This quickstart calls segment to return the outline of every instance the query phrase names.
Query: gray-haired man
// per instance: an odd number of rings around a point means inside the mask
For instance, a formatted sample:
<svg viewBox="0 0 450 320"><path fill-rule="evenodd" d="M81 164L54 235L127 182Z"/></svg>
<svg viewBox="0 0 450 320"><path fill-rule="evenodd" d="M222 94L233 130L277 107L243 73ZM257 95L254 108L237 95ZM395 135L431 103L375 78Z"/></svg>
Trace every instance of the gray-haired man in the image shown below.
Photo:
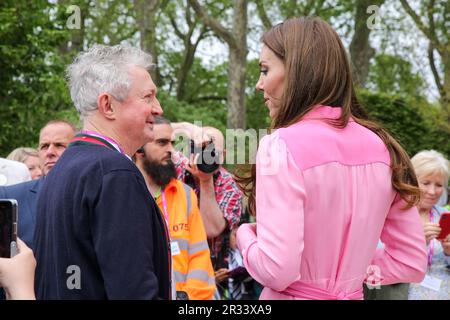
<svg viewBox="0 0 450 320"><path fill-rule="evenodd" d="M156 205L148 191L143 177L130 158L140 147L153 138L153 116L162 114L162 109L156 97L156 88L148 72L151 65L151 56L138 49L121 46L110 47L97 45L86 52L80 53L68 69L71 97L83 121L83 131L75 136L68 148L46 178L39 197L35 243L37 264L36 277L37 299L168 299L170 295L170 263L167 232Z"/></svg>

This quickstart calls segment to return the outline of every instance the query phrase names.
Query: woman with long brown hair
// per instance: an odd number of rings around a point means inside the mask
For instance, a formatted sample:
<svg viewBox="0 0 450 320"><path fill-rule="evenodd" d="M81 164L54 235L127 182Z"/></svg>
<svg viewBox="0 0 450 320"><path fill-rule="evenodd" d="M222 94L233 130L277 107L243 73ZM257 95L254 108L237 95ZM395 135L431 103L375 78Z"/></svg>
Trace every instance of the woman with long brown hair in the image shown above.
<svg viewBox="0 0 450 320"><path fill-rule="evenodd" d="M357 101L354 91L350 67L344 47L336 32L323 19L310 17L289 19L266 32L262 38L263 46L260 57L261 74L256 88L264 93L264 100L272 119L272 133L261 140L252 177L243 183L249 194L249 206L256 215L257 224L243 224L238 231L237 240L245 265L251 276L264 286L260 299L362 299L362 285L364 281L379 284L422 281L426 267L426 253L423 232L416 207L420 194L414 172L407 154L397 142L380 126L369 120ZM385 248L376 250L379 238L385 243Z"/></svg>

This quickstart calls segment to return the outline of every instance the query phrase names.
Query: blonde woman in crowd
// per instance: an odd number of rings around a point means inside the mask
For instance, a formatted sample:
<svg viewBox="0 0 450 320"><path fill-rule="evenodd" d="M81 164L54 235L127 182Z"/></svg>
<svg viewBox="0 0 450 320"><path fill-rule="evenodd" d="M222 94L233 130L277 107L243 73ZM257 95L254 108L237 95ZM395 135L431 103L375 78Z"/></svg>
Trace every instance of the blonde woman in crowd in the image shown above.
<svg viewBox="0 0 450 320"><path fill-rule="evenodd" d="M25 164L29 170L32 180L39 179L42 175L42 171L39 164L39 157L38 152L36 149L25 147L19 147L14 150L8 155L7 159L16 161L21 162Z"/></svg>
<svg viewBox="0 0 450 320"><path fill-rule="evenodd" d="M418 208L421 219L424 229L424 234L426 239L428 252L428 267L425 279L420 283L411 283L409 291L409 299L413 300L438 299L446 300L450 299L450 234L442 241L436 239L441 231L439 224L440 215L446 210L436 205L442 194L447 187L450 173L449 161L439 152L432 150L418 152L411 160L416 172L421 192L421 198Z"/></svg>

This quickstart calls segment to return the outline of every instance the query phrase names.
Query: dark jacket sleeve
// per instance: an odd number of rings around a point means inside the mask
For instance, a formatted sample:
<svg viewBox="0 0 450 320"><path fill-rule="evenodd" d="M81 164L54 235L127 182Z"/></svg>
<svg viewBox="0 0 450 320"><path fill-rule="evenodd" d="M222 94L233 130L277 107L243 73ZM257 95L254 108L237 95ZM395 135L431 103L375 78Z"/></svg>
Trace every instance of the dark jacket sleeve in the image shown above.
<svg viewBox="0 0 450 320"><path fill-rule="evenodd" d="M158 280L155 274L154 245L152 241L153 226L151 216L157 214L151 204L151 198L143 183L135 173L125 170L109 172L103 178L101 190L97 199L91 220L91 224L94 246L108 299L154 299L158 297Z"/></svg>
<svg viewBox="0 0 450 320"><path fill-rule="evenodd" d="M6 188L4 186L0 186L0 199L5 199L7 198L6 193Z"/></svg>

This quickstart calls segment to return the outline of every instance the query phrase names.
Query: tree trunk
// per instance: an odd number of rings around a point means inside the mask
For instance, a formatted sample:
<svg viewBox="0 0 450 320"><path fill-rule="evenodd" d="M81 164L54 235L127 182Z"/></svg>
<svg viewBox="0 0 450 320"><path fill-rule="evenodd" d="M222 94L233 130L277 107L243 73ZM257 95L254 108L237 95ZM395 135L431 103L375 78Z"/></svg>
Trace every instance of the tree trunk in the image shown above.
<svg viewBox="0 0 450 320"><path fill-rule="evenodd" d="M238 50L230 50L229 57L228 84L228 88L227 97L228 105L227 128L234 129L240 128L244 130L246 126L245 107L245 85L246 63L246 52L241 52Z"/></svg>
<svg viewBox="0 0 450 320"><path fill-rule="evenodd" d="M433 15L436 11L436 1L428 1L426 9L428 20L428 25L425 25L417 13L412 9L407 0L400 0L402 6L406 12L412 19L418 28L427 38L430 42L429 56L430 66L441 97L441 104L442 108L446 114L450 124L450 45L447 37L445 41L440 40L438 36L440 30L442 34L447 35L447 30L448 28L446 23L448 19L444 18L444 22L437 25ZM433 55L433 49L436 49L440 56L443 67L444 77L443 81L441 80L436 67ZM445 12L448 13L448 12L445 7Z"/></svg>
<svg viewBox="0 0 450 320"><path fill-rule="evenodd" d="M158 68L158 52L156 44L156 21L157 9L161 4L161 0L134 0L134 5L136 13L137 23L139 28L140 36L140 46L142 50L152 55L155 66L150 72L152 79L157 86L162 86L162 80L161 75Z"/></svg>
<svg viewBox="0 0 450 320"><path fill-rule="evenodd" d="M447 50L442 56L442 61L444 68L444 76L443 89L441 95L441 101L442 107L446 113L447 117L448 123L450 123L450 50Z"/></svg>
<svg viewBox="0 0 450 320"><path fill-rule="evenodd" d="M227 95L228 107L227 128L234 129L240 128L245 130L246 124L245 91L246 66L248 49L247 46L247 1L243 0L235 1L233 31L236 41L237 47L230 46L229 57L229 67L228 74L229 78L228 83L228 91Z"/></svg>
<svg viewBox="0 0 450 320"><path fill-rule="evenodd" d="M190 0L188 1L205 25L212 29L216 35L228 44L229 50L228 88L227 99L228 108L227 127L231 129L236 129L238 128L245 129L246 120L245 117L246 112L245 103L245 93L246 59L248 50L247 43L247 18L248 0L235 0L233 10L233 28L231 32L225 28L215 19L208 15L204 7L199 4L197 0Z"/></svg>
<svg viewBox="0 0 450 320"><path fill-rule="evenodd" d="M181 66L178 70L177 75L177 84L176 95L178 100L186 100L186 83L188 76L188 74L191 69L193 65L196 51L198 46L200 42L205 36L207 32L207 28L204 26L201 28L200 33L196 40L192 44L191 40L193 35L199 23L198 19L192 19L191 12L191 7L187 2L185 17L186 22L188 26L188 30L185 34L179 29L176 22L174 18L169 14L170 19L174 29L176 35L183 41L184 45L184 53L182 62Z"/></svg>
<svg viewBox="0 0 450 320"><path fill-rule="evenodd" d="M192 45L189 41L185 48L185 52L181 66L177 73L177 100L184 100L186 97L186 83L189 71L190 71L194 62L195 53L198 45L198 43Z"/></svg>
<svg viewBox="0 0 450 320"><path fill-rule="evenodd" d="M362 0L360 1L356 1L355 26L354 34L350 46L350 52L353 65L353 71L355 82L356 83L363 87L365 86L369 72L370 60L375 54L375 50L370 47L370 42L369 40L371 29L368 28L367 23L370 14L367 13L367 8L372 5L376 5L380 6L386 0Z"/></svg>

